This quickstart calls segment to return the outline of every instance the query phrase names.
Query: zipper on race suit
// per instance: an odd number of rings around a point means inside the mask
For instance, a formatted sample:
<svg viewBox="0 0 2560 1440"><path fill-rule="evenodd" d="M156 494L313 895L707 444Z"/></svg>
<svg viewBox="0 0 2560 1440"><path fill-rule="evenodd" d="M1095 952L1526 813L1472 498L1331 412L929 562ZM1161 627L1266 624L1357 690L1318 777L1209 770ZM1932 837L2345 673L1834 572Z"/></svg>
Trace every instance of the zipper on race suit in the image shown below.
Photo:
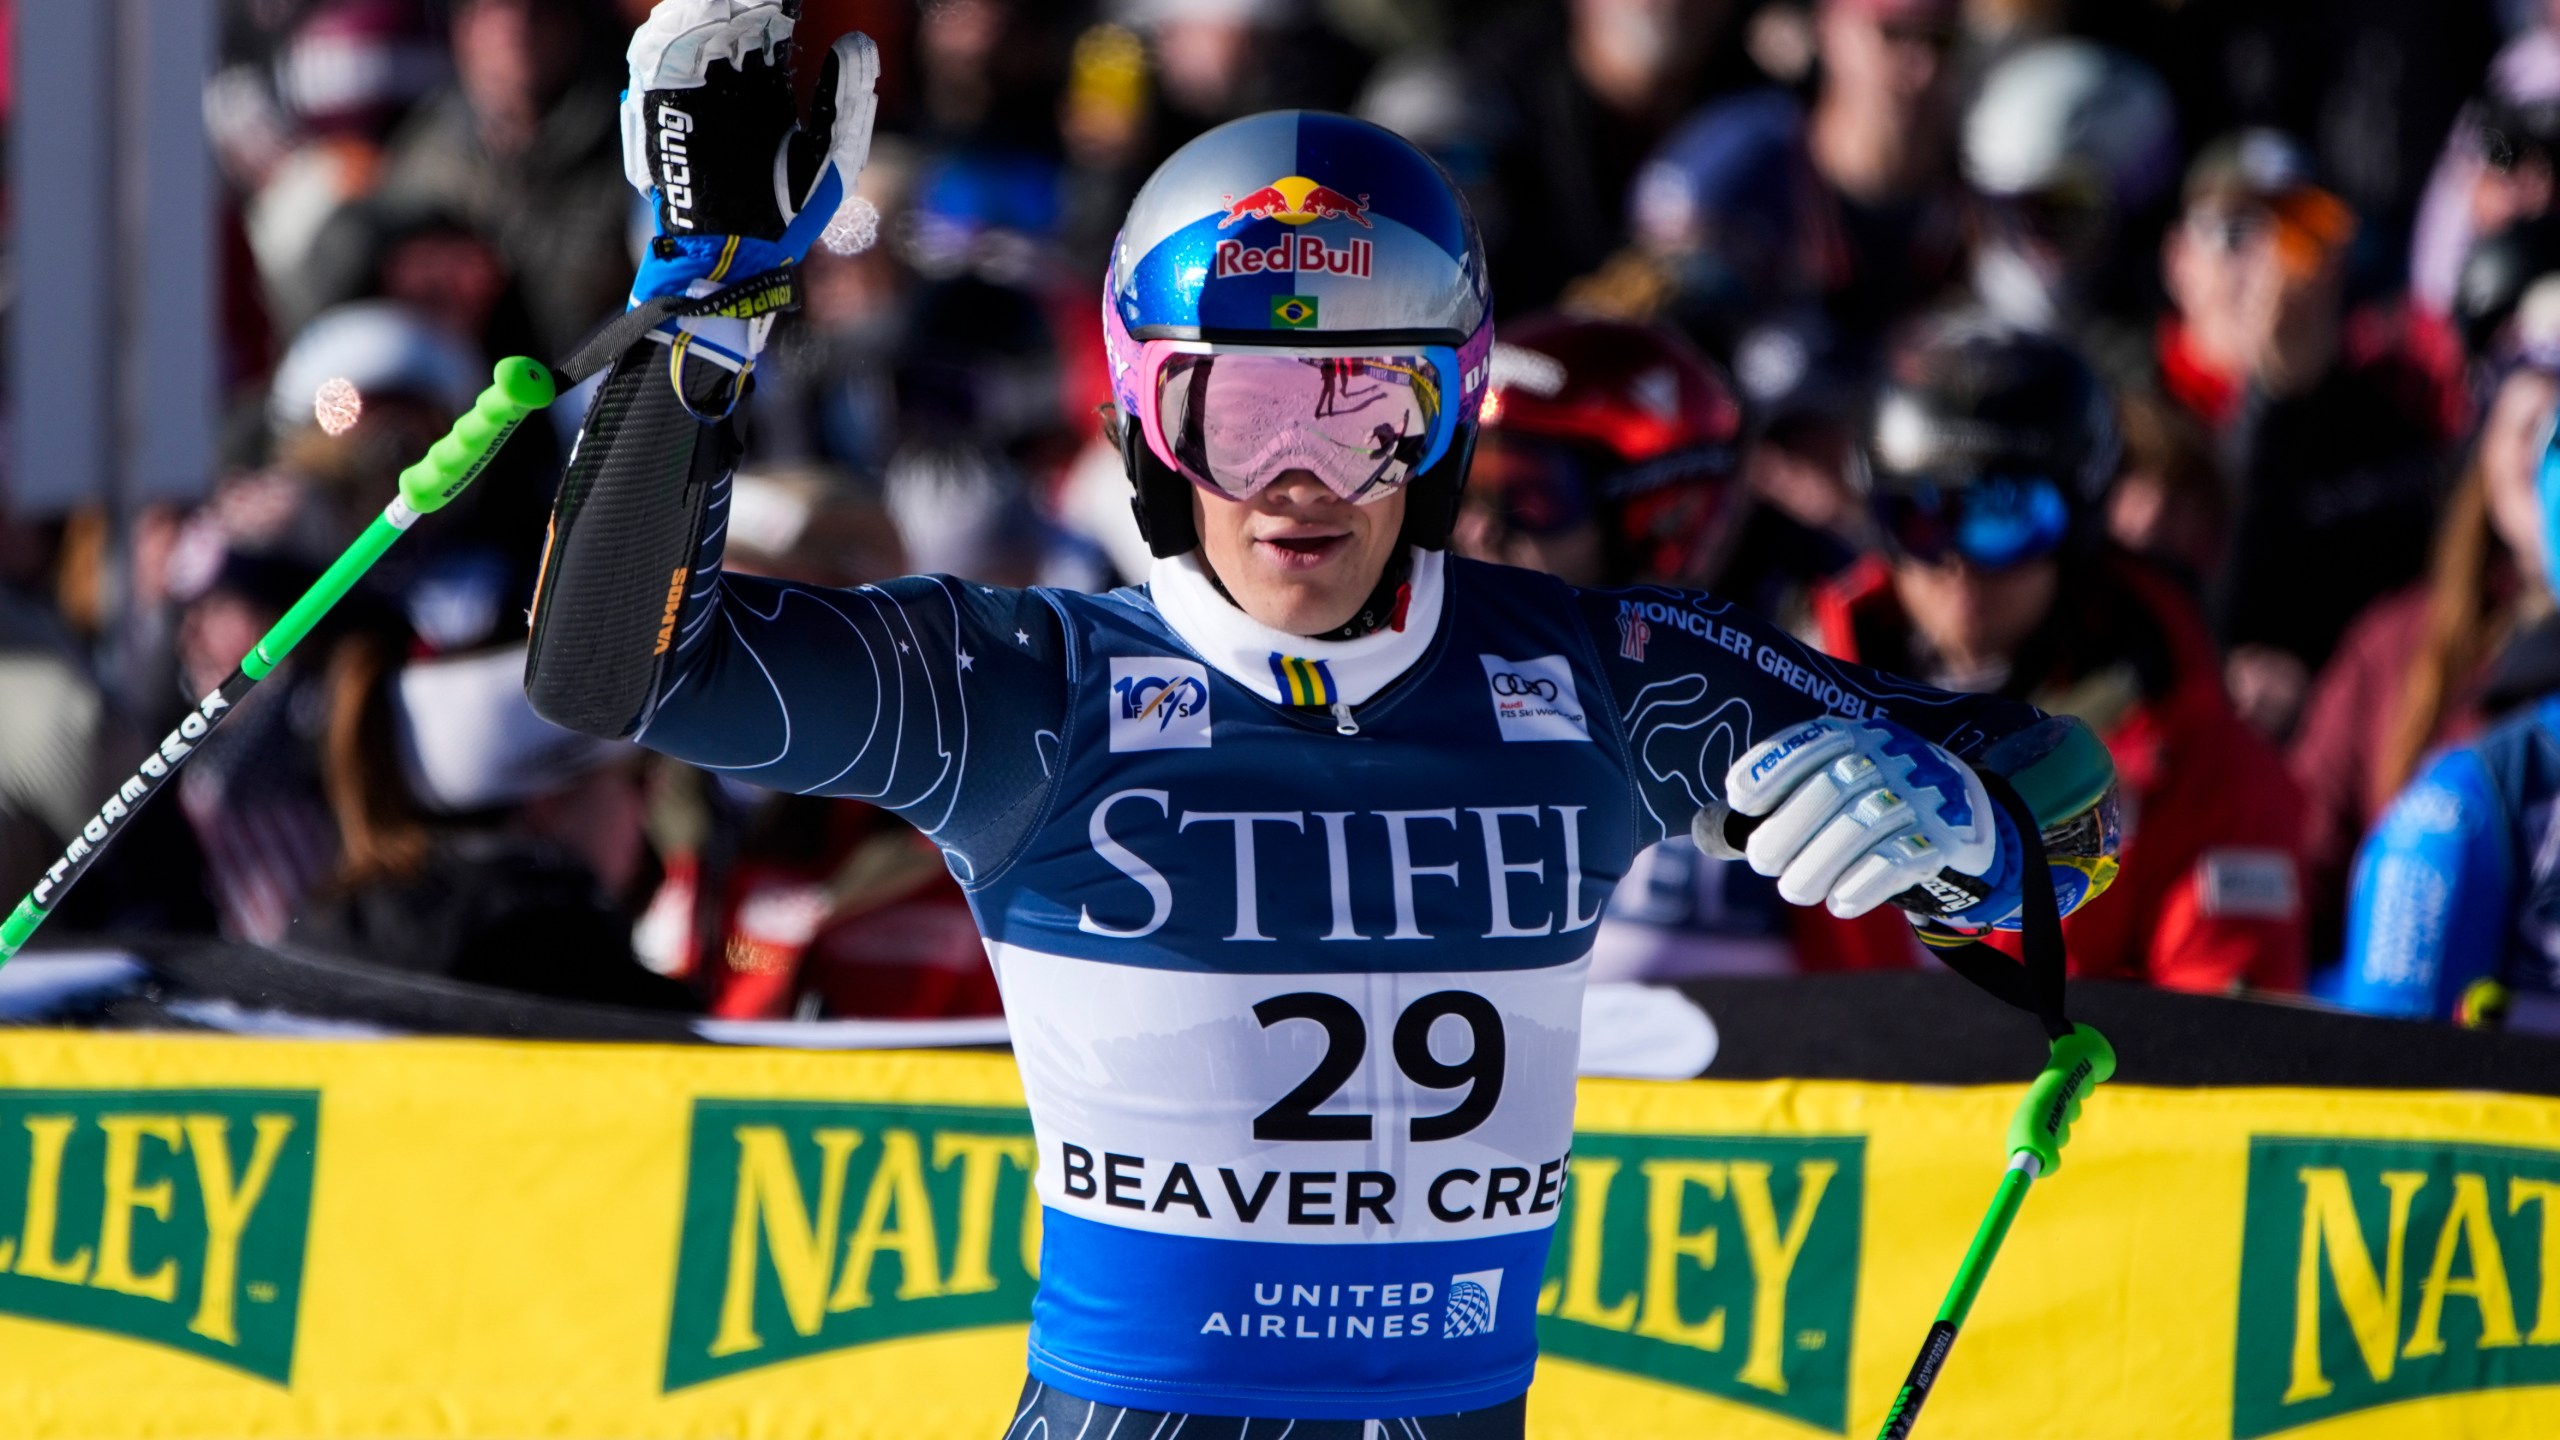
<svg viewBox="0 0 2560 1440"><path fill-rule="evenodd" d="M1359 735L1360 731L1348 702L1337 700L1330 707L1335 723L1336 733L1347 737Z"/></svg>

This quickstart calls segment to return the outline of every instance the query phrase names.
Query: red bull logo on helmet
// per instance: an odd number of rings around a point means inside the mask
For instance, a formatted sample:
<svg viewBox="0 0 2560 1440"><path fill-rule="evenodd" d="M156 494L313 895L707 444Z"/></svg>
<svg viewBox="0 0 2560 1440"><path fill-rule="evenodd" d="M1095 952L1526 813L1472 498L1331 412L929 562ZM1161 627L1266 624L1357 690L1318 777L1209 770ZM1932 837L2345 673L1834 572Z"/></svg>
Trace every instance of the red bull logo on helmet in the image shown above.
<svg viewBox="0 0 2560 1440"><path fill-rule="evenodd" d="M1246 219L1273 219L1294 227L1325 219L1349 219L1365 229L1372 226L1366 216L1368 196L1351 197L1305 177L1288 175L1241 197L1223 196L1228 209L1217 228L1224 229Z"/></svg>
<svg viewBox="0 0 2560 1440"><path fill-rule="evenodd" d="M1265 273L1329 274L1366 279L1372 274L1372 243L1362 239L1352 239L1343 247L1330 246L1321 236L1291 234L1268 246L1249 246L1238 240L1221 241L1215 248L1214 274L1216 278Z"/></svg>

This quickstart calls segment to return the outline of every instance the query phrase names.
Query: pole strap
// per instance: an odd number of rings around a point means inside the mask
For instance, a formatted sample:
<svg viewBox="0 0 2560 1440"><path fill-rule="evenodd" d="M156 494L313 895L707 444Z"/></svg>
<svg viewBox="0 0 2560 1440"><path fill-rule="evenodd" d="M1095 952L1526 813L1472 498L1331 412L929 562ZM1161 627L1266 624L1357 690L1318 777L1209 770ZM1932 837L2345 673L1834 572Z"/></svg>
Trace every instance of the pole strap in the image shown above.
<svg viewBox="0 0 2560 1440"><path fill-rule="evenodd" d="M2050 879L2049 864L2039 822L2025 801L2005 777L1984 768L1976 770L1991 798L2011 820L2019 836L2023 853L2021 960L1982 942L1949 931L1918 927L1919 936L1952 969L1994 997L2035 1017L2052 1040L2066 1039L2074 1031L2065 1009L2066 956L2059 907Z"/></svg>
<svg viewBox="0 0 2560 1440"><path fill-rule="evenodd" d="M787 262L733 284L697 297L660 296L642 302L594 330L568 357L552 365L559 389L566 391L605 369L642 338L670 320L715 315L750 320L796 310L802 305L798 264Z"/></svg>

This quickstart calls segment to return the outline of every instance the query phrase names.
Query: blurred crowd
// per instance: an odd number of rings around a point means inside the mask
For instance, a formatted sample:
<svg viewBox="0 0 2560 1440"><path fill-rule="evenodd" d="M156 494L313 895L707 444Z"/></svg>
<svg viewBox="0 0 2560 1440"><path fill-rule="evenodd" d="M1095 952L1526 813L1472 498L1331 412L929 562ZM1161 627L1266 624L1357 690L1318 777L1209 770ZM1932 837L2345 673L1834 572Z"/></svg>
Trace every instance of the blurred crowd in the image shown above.
<svg viewBox="0 0 2560 1440"><path fill-rule="evenodd" d="M2377 902L2376 824L2439 754L2560 690L2538 475L2560 388L2560 2L2531 0L1139 0L805 0L804 36L865 29L885 56L879 138L860 188L883 218L876 246L808 261L804 304L757 366L727 549L731 568L840 585L920 570L1093 590L1145 577L1107 407L1097 294L1118 217L1158 160L1223 119L1284 105L1355 112L1413 138L1466 191L1491 252L1500 344L1458 548L1586 583L1700 586L1765 612L1838 656L2083 717L2114 750L2127 801L2119 894L2073 920L2080 972L2204 991L2306 992L2363 1004L2350 950L2407 956L2426 897ZM366 521L502 355L560 356L623 304L649 218L624 181L615 116L623 46L649 0L229 0L204 114L223 179L224 453L201 506L0 521L0 885L32 880L139 749L215 683ZM922 836L860 802L781 796L545 726L521 698L522 642L549 501L581 410L574 395L510 443L490 475L412 538L251 701L66 907L62 930L213 935L558 996L749 1017L968 1015L997 1005L963 897ZM1950 316L2039 339L2009 383L2078 424L2075 478L1996 511L1894 483L1879 463L1914 336ZM1601 935L1597 972L1621 978L1922 965L1905 927L1788 910L1768 882L1675 840L1641 855ZM352 430L321 429L311 397L339 377L365 397ZM2486 1019L2501 994L2401 1010ZM2545 858L2509 855L2519 908Z"/></svg>

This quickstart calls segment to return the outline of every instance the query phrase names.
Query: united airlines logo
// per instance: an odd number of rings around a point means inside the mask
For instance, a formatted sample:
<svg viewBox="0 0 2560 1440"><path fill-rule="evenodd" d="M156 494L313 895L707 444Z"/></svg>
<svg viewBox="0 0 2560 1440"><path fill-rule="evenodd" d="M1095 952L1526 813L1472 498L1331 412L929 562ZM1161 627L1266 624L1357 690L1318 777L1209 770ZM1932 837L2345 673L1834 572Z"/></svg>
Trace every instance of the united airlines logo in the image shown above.
<svg viewBox="0 0 2560 1440"><path fill-rule="evenodd" d="M1504 1271L1497 1269L1459 1274L1451 1278L1442 1332L1445 1338L1460 1338L1491 1333L1495 1330L1498 1306Z"/></svg>
<svg viewBox="0 0 2560 1440"><path fill-rule="evenodd" d="M1113 657L1110 662L1108 748L1113 752L1182 748L1206 748L1211 744L1210 701L1205 669L1200 663L1169 657Z"/></svg>
<svg viewBox="0 0 2560 1440"><path fill-rule="evenodd" d="M1517 661L1491 655L1479 655L1487 677L1497 727L1504 741L1588 741L1589 735L1569 660L1559 655Z"/></svg>

